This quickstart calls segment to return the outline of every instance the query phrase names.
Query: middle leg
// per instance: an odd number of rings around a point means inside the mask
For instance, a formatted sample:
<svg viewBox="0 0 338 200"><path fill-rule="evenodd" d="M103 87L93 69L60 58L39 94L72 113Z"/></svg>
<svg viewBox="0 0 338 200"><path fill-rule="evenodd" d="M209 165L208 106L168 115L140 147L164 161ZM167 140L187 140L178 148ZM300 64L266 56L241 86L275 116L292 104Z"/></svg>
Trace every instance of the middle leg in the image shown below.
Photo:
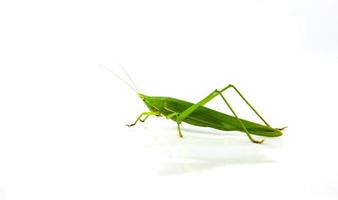
<svg viewBox="0 0 338 200"><path fill-rule="evenodd" d="M172 113L168 115L164 116L168 119L173 119L175 116L175 120L177 123L177 129L179 133L179 137L182 138L183 138L183 137L180 125L182 123L177 121L179 115L180 114L175 112L173 113Z"/></svg>

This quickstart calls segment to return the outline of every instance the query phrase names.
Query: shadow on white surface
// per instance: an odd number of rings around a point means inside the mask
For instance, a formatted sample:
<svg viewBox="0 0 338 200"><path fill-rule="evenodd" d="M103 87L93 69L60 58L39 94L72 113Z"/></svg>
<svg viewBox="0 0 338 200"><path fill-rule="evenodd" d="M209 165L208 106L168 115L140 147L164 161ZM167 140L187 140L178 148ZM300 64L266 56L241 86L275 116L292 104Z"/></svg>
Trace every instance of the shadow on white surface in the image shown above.
<svg viewBox="0 0 338 200"><path fill-rule="evenodd" d="M0 186L0 200L4 200L7 199L5 195L5 193L4 189Z"/></svg>
<svg viewBox="0 0 338 200"><path fill-rule="evenodd" d="M246 137L245 135L237 132L227 132L215 131L212 129L203 129L183 128L184 139L177 136L177 130L174 128L166 128L168 129L156 130L150 130L153 140L150 145L151 149L155 147L156 151L161 151L161 159L165 158L162 162L160 168L160 174L165 175L172 175L211 170L215 168L237 165L272 163L278 162L275 157L271 158L269 154L280 146L280 142L273 138L265 138L266 140L264 144L260 145L251 143Z"/></svg>

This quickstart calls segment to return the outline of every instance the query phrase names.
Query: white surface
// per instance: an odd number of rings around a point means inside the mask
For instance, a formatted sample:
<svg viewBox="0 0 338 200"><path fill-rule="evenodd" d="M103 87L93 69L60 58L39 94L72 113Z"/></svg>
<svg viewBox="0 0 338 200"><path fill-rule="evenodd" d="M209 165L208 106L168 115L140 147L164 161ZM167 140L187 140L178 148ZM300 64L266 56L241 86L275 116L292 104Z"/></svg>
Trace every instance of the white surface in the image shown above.
<svg viewBox="0 0 338 200"><path fill-rule="evenodd" d="M0 200L33 199L246 199L338 199L337 129L337 82L338 28L337 1L237 1L231 4L220 1L68 1L55 2L45 1L0 1ZM154 118L133 128L127 128L123 124L131 122L146 108L136 95L100 66L104 65L113 68L118 60L126 67L144 94L170 96L196 102L213 90L233 82L274 127L289 126L282 138L267 138L263 146L250 143L244 134L222 132L183 125L184 140L178 138L175 124L162 118ZM258 120L233 92L226 92L240 116L253 120ZM209 107L228 112L220 99L216 99Z"/></svg>

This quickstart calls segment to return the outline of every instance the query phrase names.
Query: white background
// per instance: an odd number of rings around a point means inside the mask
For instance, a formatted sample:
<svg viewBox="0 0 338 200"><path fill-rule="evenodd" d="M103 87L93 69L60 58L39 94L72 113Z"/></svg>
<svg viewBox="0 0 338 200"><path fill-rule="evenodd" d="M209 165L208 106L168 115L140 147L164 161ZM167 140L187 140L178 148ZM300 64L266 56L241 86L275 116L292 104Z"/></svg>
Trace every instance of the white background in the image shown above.
<svg viewBox="0 0 338 200"><path fill-rule="evenodd" d="M244 199L338 199L337 127L337 109L338 19L338 2L333 0L281 1L248 0L230 1L77 1L73 0L49 1L31 1L1 0L0 5L0 200L31 199ZM263 145L252 144L244 134L236 132L223 132L183 125L184 139L178 138L175 123L161 118L151 118L145 123L129 129L123 125L133 121L146 108L137 96L102 66L117 70L117 61L126 67L142 92L149 95L169 96L196 102L214 90L230 83L234 83L274 127L289 126L281 138L267 138ZM226 94L241 117L257 121L257 119L232 90ZM208 105L221 111L229 112L219 98Z"/></svg>

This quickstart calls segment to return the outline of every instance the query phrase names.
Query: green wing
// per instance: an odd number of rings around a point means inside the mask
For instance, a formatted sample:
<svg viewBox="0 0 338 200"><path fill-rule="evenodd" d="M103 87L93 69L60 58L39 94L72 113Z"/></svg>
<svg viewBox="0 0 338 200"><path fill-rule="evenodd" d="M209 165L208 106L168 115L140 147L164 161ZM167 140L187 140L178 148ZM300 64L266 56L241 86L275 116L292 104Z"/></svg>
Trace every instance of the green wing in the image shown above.
<svg viewBox="0 0 338 200"><path fill-rule="evenodd" d="M235 117L213 110L203 106L201 106L190 114L184 121L185 122L192 125L204 127L209 127L225 131L239 131L244 132L244 131L239 122ZM248 131L252 134L264 136L273 137L281 136L282 132L276 129L252 122L247 120L241 119ZM194 104L192 103L178 99L170 98L163 98L163 110L164 114L169 114L174 112L181 113Z"/></svg>

